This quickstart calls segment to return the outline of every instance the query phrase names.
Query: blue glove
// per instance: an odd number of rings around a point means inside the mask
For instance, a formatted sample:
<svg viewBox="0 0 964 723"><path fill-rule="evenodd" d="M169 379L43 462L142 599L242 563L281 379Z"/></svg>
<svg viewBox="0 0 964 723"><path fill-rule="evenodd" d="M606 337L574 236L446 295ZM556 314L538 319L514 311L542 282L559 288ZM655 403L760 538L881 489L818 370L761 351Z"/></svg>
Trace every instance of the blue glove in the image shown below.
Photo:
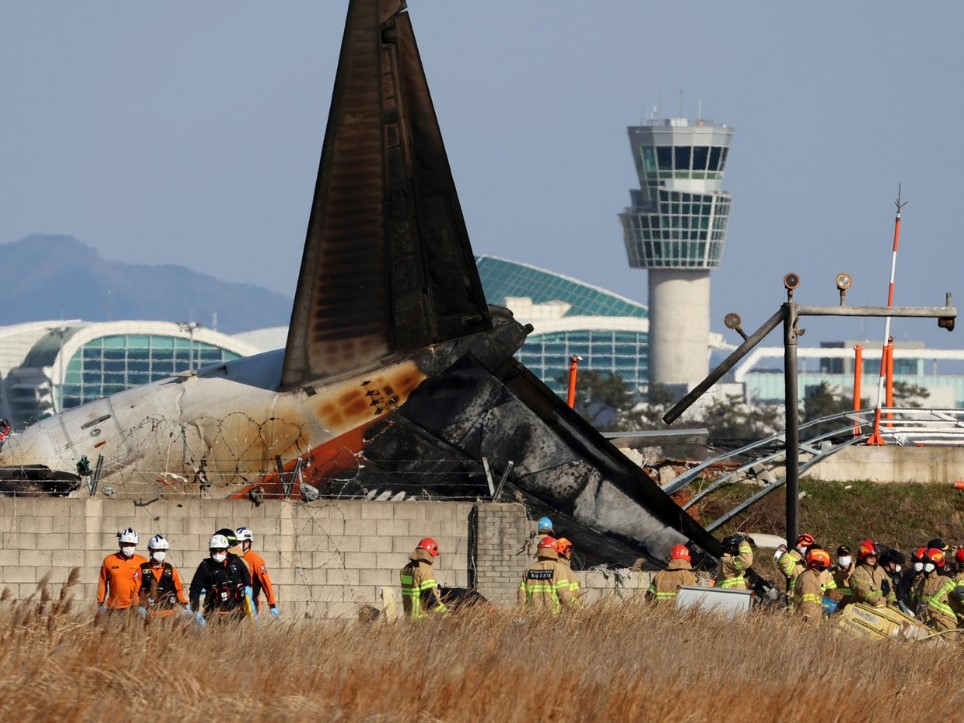
<svg viewBox="0 0 964 723"><path fill-rule="evenodd" d="M197 611L195 614L195 621L199 626L203 627L207 624L201 611Z"/></svg>
<svg viewBox="0 0 964 723"><path fill-rule="evenodd" d="M107 611L107 607L104 605L99 605L96 613L98 617L103 616Z"/></svg>
<svg viewBox="0 0 964 723"><path fill-rule="evenodd" d="M193 613L191 607L190 603L186 603L183 608L183 613L185 617L191 617Z"/></svg>
<svg viewBox="0 0 964 723"><path fill-rule="evenodd" d="M837 602L828 597L822 597L822 606L825 614L832 614L836 611L838 606Z"/></svg>
<svg viewBox="0 0 964 723"><path fill-rule="evenodd" d="M270 606L270 613L273 619L278 620L281 616L280 612L276 606Z"/></svg>
<svg viewBox="0 0 964 723"><path fill-rule="evenodd" d="M146 618L147 616L147 609L142 606L137 608L138 615L142 618Z"/></svg>

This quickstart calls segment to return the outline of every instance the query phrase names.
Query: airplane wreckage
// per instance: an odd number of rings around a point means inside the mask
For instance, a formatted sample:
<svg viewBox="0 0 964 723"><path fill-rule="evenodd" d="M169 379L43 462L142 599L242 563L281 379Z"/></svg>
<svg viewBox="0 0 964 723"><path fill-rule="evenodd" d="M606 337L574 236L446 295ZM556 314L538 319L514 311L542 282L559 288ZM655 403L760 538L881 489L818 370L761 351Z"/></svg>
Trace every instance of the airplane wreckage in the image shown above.
<svg viewBox="0 0 964 723"><path fill-rule="evenodd" d="M486 304L438 124L404 0L350 0L286 348L201 369L108 396L41 421L10 437L0 452L0 487L8 493L96 494L98 488L126 496L163 491L231 498L266 497L470 498L491 496L489 470L499 479L498 499L524 502L534 516L551 514L587 561L628 564L640 557L665 561L672 545L686 540L710 555L719 555L719 542L681 509L659 486L513 357L529 333L506 309Z"/></svg>

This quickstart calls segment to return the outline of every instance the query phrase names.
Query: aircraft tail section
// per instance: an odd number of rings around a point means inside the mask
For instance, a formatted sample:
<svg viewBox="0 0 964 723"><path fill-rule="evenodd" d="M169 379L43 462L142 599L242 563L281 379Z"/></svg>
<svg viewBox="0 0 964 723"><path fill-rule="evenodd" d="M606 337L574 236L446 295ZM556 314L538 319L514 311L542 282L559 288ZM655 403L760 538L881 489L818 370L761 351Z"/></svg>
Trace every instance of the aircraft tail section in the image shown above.
<svg viewBox="0 0 964 723"><path fill-rule="evenodd" d="M389 356L490 328L491 321L408 14L402 0L354 0L350 4L286 348L281 389L375 366Z"/></svg>

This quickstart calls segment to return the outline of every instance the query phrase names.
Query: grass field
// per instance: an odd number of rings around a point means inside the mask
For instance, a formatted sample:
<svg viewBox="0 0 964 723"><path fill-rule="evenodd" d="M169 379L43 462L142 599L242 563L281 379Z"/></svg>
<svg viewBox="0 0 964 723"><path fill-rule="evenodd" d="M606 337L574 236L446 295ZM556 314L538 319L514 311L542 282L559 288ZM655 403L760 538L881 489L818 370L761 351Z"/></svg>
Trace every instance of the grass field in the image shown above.
<svg viewBox="0 0 964 723"><path fill-rule="evenodd" d="M167 720L497 721L665 720L670 721L820 721L959 720L964 698L958 675L964 668L964 647L960 643L867 641L836 633L831 626L807 629L786 613L758 613L732 624L708 615L682 614L633 602L597 606L572 616L520 619L514 610L473 609L425 623L396 625L306 621L198 629L190 622L146 626L138 619L93 623L92 610L72 610L68 599L42 592L30 601L7 603L0 613L0 715L5 720Z"/></svg>

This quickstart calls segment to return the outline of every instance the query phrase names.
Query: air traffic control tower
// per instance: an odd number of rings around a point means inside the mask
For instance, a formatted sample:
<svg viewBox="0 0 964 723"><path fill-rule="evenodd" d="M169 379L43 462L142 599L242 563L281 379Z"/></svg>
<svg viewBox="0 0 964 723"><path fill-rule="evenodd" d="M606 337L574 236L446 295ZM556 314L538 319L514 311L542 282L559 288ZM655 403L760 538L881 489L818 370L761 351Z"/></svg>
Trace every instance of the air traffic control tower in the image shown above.
<svg viewBox="0 0 964 723"><path fill-rule="evenodd" d="M628 127L629 139L641 188L630 190L631 204L620 216L630 267L649 269L649 384L663 384L679 394L689 390L709 373L710 296L710 271L721 264L732 197L721 189L724 171L734 129L705 120L670 118L649 121L646 125Z"/></svg>

